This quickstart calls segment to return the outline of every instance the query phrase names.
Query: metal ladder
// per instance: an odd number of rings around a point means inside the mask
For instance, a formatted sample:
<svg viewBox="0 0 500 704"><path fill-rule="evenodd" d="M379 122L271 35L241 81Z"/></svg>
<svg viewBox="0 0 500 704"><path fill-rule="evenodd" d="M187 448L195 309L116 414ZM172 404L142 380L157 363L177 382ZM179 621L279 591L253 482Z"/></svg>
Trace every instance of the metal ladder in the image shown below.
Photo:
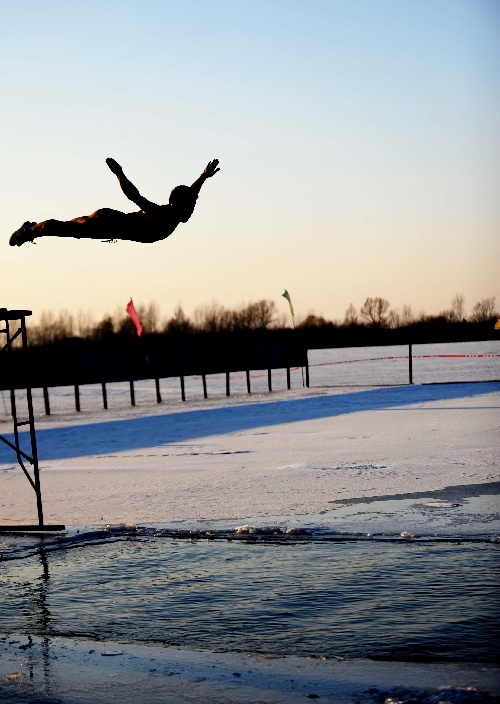
<svg viewBox="0 0 500 704"><path fill-rule="evenodd" d="M13 424L14 443L0 434L0 440L15 451L18 463L36 494L38 525L17 525L8 526L0 525L0 532L49 531L60 531L65 529L64 525L44 525L35 425L34 420L33 404L26 359L27 337L25 318L33 313L28 310L9 310L0 307L0 325L3 321L6 325L0 329L0 333L4 333L6 337L6 343L0 349L4 356L0 361L0 367L7 371L6 381L2 383L2 376L0 376L0 389L8 388L10 394L11 416ZM19 359L24 382L22 388L26 389L26 395L28 418L23 420L18 419L18 405L16 401L16 388L19 389L19 380L13 378L12 371L14 355ZM21 434L18 429L28 425L30 452L24 452L21 448ZM20 337L20 347L14 351L13 344ZM27 467L27 462L32 468L32 475ZM13 325L14 321L18 321L18 325Z"/></svg>

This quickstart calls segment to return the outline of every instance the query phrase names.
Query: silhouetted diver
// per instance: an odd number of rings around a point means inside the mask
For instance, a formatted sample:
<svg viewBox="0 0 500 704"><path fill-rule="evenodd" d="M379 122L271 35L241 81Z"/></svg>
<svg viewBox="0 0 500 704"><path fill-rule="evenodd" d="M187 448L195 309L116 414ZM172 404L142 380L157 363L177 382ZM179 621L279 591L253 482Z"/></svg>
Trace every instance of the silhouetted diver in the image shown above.
<svg viewBox="0 0 500 704"><path fill-rule="evenodd" d="M158 205L144 198L124 174L121 166L113 158L107 158L106 162L111 171L117 176L122 190L126 197L142 209L138 212L127 213L107 208L102 208L87 216L81 216L69 221L60 221L53 219L37 223L27 221L11 237L9 242L11 246L19 246L40 237L50 236L112 240L117 239L151 243L167 238L181 222L186 223L193 213L201 186L209 178L219 171L217 159L210 161L202 173L191 186L179 185L172 190L168 205Z"/></svg>

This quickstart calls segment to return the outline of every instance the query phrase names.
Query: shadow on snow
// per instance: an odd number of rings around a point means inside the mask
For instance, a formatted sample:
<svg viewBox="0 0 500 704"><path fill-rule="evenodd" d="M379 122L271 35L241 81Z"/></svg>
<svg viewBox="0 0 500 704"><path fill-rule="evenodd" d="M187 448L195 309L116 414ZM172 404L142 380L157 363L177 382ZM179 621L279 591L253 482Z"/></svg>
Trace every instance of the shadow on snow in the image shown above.
<svg viewBox="0 0 500 704"><path fill-rule="evenodd" d="M459 399L487 394L500 390L500 383L476 383L391 387L297 399L273 401L178 412L70 426L37 430L37 442L40 461L99 455L162 446L193 439L282 424L328 418L359 412L400 408L411 405L438 401ZM11 463L15 458L10 450L2 444L0 448L0 463Z"/></svg>

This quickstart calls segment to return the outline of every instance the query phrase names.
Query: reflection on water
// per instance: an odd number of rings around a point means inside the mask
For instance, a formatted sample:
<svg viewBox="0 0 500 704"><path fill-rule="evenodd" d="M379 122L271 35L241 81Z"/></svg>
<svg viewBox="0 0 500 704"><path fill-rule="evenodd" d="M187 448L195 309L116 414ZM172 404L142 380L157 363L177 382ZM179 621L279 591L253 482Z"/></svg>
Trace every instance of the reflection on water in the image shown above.
<svg viewBox="0 0 500 704"><path fill-rule="evenodd" d="M238 541L181 541L144 535L123 541L49 553L3 563L0 587L0 632L29 632L45 637L56 635L228 650L316 656L408 660L491 662L498 658L499 552L498 544L348 542L245 543Z"/></svg>

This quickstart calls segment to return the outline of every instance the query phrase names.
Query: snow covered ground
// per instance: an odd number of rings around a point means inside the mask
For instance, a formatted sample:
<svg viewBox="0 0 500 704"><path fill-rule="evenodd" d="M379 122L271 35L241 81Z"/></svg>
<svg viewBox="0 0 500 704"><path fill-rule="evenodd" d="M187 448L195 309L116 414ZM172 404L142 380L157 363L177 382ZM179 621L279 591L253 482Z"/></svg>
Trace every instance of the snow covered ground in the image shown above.
<svg viewBox="0 0 500 704"><path fill-rule="evenodd" d="M71 389L51 390L52 416L44 416L41 397L37 398L37 432L45 522L65 524L71 530L123 523L158 526L212 526L265 525L326 527L340 531L496 536L500 530L498 501L499 466L500 385L498 381L385 387L327 384L336 351L310 352L312 388L302 387L299 370L295 370L290 392L278 372L272 379L277 391L267 393L267 376L251 397L242 391L226 398L222 379L209 381L209 400L203 399L197 380L188 380L188 400L183 404L175 387L158 406L150 382L137 383L137 406L127 405L127 388L122 386L106 412L100 405L100 389L85 389L80 414L72 406ZM478 667L322 662L299 659L276 659L113 645L51 642L51 687L47 690L42 675L29 676L29 663L44 663L43 643L11 636L0 641L2 676L19 674L0 685L0 701L21 701L15 697L35 692L75 702L134 702L141 696L150 702L306 702L315 693L325 702L355 702L373 685L381 689L406 683L407 687L472 686L491 692L500 688L497 670L480 671ZM9 448L0 446L0 524L37 523L34 494ZM452 359L474 379L488 366L487 379L500 379L498 357L476 357ZM474 343L475 353L499 354L498 343ZM6 414L0 420L0 433L8 437L12 430ZM434 375L442 378L442 357L435 357ZM285 683L299 676L303 686L295 690ZM467 498L482 496L481 485L489 500L478 504ZM150 659L161 661L161 667L147 668ZM105 649L122 654L105 658ZM417 502L439 505L416 508ZM338 365L337 371L355 364Z"/></svg>
<svg viewBox="0 0 500 704"><path fill-rule="evenodd" d="M475 383L384 388L298 389L267 394L186 402L175 401L133 408L43 416L36 421L45 521L70 525L98 525L125 522L157 525L174 521L209 521L316 515L348 500L438 491L447 487L498 482L499 383ZM2 523L36 523L34 496L10 449L2 447L0 451L2 494L0 509ZM10 436L5 422L0 433Z"/></svg>

